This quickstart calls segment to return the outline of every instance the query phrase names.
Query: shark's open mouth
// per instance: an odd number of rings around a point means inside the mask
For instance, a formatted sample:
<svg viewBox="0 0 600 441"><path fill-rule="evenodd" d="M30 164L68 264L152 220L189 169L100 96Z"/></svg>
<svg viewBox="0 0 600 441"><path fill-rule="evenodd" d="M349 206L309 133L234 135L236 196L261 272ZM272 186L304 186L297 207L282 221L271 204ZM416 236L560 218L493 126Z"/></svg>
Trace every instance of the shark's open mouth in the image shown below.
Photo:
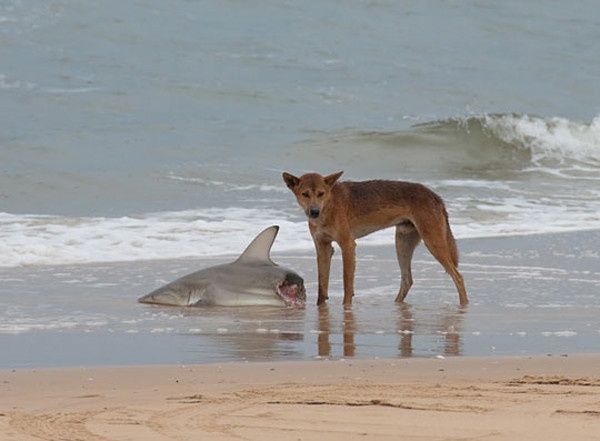
<svg viewBox="0 0 600 441"><path fill-rule="evenodd" d="M304 289L303 279L295 274L289 273L283 281L276 286L276 293L283 299L287 306L302 307L305 305L306 298L305 287Z"/></svg>

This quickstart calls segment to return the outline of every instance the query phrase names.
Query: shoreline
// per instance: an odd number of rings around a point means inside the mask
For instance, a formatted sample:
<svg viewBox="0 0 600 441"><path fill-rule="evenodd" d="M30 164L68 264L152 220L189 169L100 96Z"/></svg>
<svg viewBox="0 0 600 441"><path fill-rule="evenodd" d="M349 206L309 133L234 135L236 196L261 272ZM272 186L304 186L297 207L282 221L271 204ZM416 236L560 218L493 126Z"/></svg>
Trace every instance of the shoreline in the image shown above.
<svg viewBox="0 0 600 441"><path fill-rule="evenodd" d="M600 353L584 355L516 357L463 357L422 359L231 363L207 365L147 366L0 370L0 432L7 441L22 441L40 438L49 439L123 440L128 439L164 440L168 439L269 440L328 439L332 440L377 439L449 440L456 439L588 440L597 439L597 426L600 415Z"/></svg>
<svg viewBox="0 0 600 441"><path fill-rule="evenodd" d="M330 299L326 307L316 308L316 265L313 253L273 253L274 261L303 275L309 298L305 309L254 308L184 308L154 307L137 304L137 298L166 282L203 267L221 263L226 259L197 259L34 268L0 269L3 294L0 298L0 345L3 355L0 368L92 366L104 365L193 364L271 360L292 361L319 359L402 359L411 357L561 354L600 352L600 296L600 230L583 232L519 237L459 240L461 267L471 302L467 308L459 308L457 295L450 278L422 245L417 249L413 263L414 284L404 305L392 302L398 288L399 274L393 243L385 246L358 246L356 283L357 291L352 309L342 308L341 258L337 252L332 263Z"/></svg>

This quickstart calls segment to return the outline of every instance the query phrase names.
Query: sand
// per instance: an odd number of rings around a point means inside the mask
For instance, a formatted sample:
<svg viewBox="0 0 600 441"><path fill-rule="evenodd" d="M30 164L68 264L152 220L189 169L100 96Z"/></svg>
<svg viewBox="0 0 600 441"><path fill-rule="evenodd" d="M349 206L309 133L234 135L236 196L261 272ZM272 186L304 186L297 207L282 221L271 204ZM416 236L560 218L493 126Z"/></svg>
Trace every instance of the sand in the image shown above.
<svg viewBox="0 0 600 441"><path fill-rule="evenodd" d="M212 365L74 368L39 370L0 370L0 438L5 441L56 440L327 440L592 440L600 440L600 355L504 357L470 357L385 360L330 360L306 362L238 363Z"/></svg>

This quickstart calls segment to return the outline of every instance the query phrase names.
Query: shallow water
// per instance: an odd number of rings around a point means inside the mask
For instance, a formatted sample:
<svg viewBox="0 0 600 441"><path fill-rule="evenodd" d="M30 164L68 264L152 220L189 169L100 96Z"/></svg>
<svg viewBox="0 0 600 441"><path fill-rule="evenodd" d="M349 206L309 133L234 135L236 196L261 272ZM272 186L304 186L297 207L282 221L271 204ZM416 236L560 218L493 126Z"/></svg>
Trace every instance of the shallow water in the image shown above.
<svg viewBox="0 0 600 441"><path fill-rule="evenodd" d="M325 358L382 358L476 355L555 354L600 351L600 276L599 235L597 231L588 233L461 241L462 267L471 302L466 308L459 307L457 295L450 279L423 248L419 248L413 265L415 283L405 304L394 304L399 278L393 247L360 247L357 271L357 291L352 309L342 307L341 269L339 259L333 259L331 297L327 306L318 308L313 304L316 298L314 259L310 254L278 256L276 262L295 269L306 278L309 303L305 309L251 307L229 308L175 308L137 304L135 299L167 281L216 261L184 260L1 270L0 277L10 296L3 295L0 307L4 312L0 326L1 368L84 365L196 363L272 360L300 360Z"/></svg>

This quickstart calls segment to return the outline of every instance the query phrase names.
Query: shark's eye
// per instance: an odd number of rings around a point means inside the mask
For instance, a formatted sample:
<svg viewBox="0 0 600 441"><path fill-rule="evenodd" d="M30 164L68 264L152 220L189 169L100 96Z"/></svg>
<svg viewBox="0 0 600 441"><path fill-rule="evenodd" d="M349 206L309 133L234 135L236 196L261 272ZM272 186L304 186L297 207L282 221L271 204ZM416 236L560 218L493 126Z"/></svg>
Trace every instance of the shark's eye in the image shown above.
<svg viewBox="0 0 600 441"><path fill-rule="evenodd" d="M323 191L319 191L317 194L318 199L319 198L322 198L324 196L324 192Z"/></svg>
<svg viewBox="0 0 600 441"><path fill-rule="evenodd" d="M309 192L303 192L302 195L303 197L308 198L310 197Z"/></svg>

